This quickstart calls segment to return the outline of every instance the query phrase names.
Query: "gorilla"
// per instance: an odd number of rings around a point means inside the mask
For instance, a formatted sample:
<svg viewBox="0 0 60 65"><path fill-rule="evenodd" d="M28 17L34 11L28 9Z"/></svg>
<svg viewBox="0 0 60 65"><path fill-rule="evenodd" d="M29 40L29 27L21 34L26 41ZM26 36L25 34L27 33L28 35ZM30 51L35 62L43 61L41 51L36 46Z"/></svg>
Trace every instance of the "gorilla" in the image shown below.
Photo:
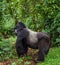
<svg viewBox="0 0 60 65"><path fill-rule="evenodd" d="M29 47L34 49L38 49L38 57L36 61L37 62L44 61L45 57L45 54L46 56L48 52L50 47L50 36L46 33L40 32L36 32L31 30L25 26L22 22L18 22L15 27L14 30L14 31L17 36L16 45L16 49L18 57L18 58L22 56L21 55L27 54L28 49Z"/></svg>

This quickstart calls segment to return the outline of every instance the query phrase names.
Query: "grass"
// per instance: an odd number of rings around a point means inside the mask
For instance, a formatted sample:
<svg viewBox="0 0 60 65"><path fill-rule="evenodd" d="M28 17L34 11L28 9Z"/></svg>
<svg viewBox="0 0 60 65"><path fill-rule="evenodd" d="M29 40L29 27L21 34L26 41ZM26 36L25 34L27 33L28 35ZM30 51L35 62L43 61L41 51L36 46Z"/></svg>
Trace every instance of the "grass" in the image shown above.
<svg viewBox="0 0 60 65"><path fill-rule="evenodd" d="M37 65L60 65L60 47L54 47L56 48L51 48L46 58L45 57L45 61L41 63L37 63Z"/></svg>

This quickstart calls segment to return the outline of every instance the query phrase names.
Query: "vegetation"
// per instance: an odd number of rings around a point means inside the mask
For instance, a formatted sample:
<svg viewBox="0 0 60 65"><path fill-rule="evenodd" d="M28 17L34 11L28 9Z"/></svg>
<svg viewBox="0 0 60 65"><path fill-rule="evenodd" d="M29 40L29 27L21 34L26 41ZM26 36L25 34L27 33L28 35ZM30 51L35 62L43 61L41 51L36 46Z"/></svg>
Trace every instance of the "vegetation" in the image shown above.
<svg viewBox="0 0 60 65"><path fill-rule="evenodd" d="M9 39L4 39L0 41L0 61L2 61L10 59L17 58L15 57L16 53L15 48L14 39L12 37L11 38L12 39L14 40L11 40L11 42L9 37ZM11 44L12 41L13 44ZM13 50L12 51L12 49L13 49Z"/></svg>
<svg viewBox="0 0 60 65"><path fill-rule="evenodd" d="M12 59L17 59L15 48L15 43L14 45L16 38L14 35L13 30L15 25L18 21L22 21L27 27L33 30L37 31L48 32L46 33L50 34L51 40L51 47L55 47L60 45L60 0L0 0L0 61L4 61L5 60L10 59L14 58ZM49 55L47 57L46 61L40 65L58 65L60 64L59 61L60 60L59 57L60 57L59 52L60 46L59 48L55 48L51 49ZM28 65L31 63L28 61L27 60L26 65ZM17 62L18 63L22 60L20 59L18 59ZM15 62L10 65L14 65L16 64ZM24 59L26 59L25 57Z"/></svg>
<svg viewBox="0 0 60 65"><path fill-rule="evenodd" d="M1 33L5 36L7 36L7 34L8 34L12 35L13 29L15 25L16 22L19 21L23 21L26 25L27 26L32 29L38 31L48 32L50 34L51 38L51 40L52 46L59 45L60 39L60 34L59 36L60 32L60 0L56 1L57 0L42 0L36 1L38 0L34 1L36 0L31 1L33 0L15 0L17 1L13 0L2 0L0 3L1 7L0 8L1 8L0 13L1 16L0 17L1 21L0 19L0 28L1 32L0 33Z"/></svg>

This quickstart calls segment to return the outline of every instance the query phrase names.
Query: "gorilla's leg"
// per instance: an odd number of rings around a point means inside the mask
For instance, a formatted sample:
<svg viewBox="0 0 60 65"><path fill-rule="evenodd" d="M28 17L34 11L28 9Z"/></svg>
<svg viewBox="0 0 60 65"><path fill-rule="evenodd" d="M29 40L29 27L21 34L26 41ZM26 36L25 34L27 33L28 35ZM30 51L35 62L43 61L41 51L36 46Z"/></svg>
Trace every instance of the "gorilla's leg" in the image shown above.
<svg viewBox="0 0 60 65"><path fill-rule="evenodd" d="M24 54L27 55L28 47L27 42L26 44L26 39L23 39L22 42L24 50Z"/></svg>
<svg viewBox="0 0 60 65"><path fill-rule="evenodd" d="M16 46L16 50L17 52L18 58L24 55L24 49L23 48L18 46L17 48Z"/></svg>
<svg viewBox="0 0 60 65"><path fill-rule="evenodd" d="M42 38L38 44L38 50L39 48L38 57L37 61L44 61L44 58L47 53L48 53L49 47L49 42L46 42L48 41L44 38Z"/></svg>
<svg viewBox="0 0 60 65"><path fill-rule="evenodd" d="M18 53L18 58L24 55L27 55L27 52L28 48L27 47L25 48L21 46L17 46L19 47L16 47L17 55Z"/></svg>
<svg viewBox="0 0 60 65"><path fill-rule="evenodd" d="M27 55L28 47L25 47L24 50L25 50L24 54Z"/></svg>
<svg viewBox="0 0 60 65"><path fill-rule="evenodd" d="M39 50L38 55L37 62L44 61L44 52L41 50Z"/></svg>

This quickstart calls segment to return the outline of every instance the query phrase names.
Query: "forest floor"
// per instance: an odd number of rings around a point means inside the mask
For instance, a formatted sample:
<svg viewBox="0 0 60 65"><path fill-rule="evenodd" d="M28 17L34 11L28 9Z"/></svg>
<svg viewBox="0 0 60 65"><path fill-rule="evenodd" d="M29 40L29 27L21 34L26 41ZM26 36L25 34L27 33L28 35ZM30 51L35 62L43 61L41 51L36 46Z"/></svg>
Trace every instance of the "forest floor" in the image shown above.
<svg viewBox="0 0 60 65"><path fill-rule="evenodd" d="M45 57L45 61L44 62L36 63L31 58L30 56L24 57L19 59L11 59L3 62L0 62L0 65L60 65L60 47L51 48L47 56ZM31 54L34 55L34 54ZM32 53L33 53L33 52ZM35 57L35 56L34 57ZM34 58L33 58L34 59Z"/></svg>
<svg viewBox="0 0 60 65"><path fill-rule="evenodd" d="M38 50L30 49L29 47L28 54L27 56L24 56L20 58L17 57L16 52L13 51L13 53L16 53L14 54L16 55L12 54L13 58L7 60L2 62L0 62L0 65L60 65L60 46L58 47L56 47L50 48L49 52L47 56L45 56L45 61L44 62L36 63L33 61L35 60L37 56L36 52L38 52ZM8 39L6 39L10 41L10 43L14 44L16 39L16 38L11 37ZM9 50L9 52L10 52L10 51ZM3 58L4 60L4 57ZM1 57L1 59L2 59L2 58Z"/></svg>

